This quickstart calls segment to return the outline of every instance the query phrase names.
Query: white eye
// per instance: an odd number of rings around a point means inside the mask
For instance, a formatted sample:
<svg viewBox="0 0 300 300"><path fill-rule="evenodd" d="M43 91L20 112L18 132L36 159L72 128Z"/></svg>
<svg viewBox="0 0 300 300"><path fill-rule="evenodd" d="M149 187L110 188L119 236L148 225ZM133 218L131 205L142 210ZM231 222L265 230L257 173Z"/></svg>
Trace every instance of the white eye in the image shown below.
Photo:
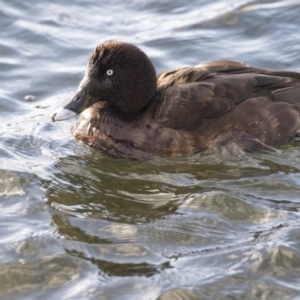
<svg viewBox="0 0 300 300"><path fill-rule="evenodd" d="M106 71L106 73L109 77L110 76L113 74L113 70L111 69L110 69Z"/></svg>

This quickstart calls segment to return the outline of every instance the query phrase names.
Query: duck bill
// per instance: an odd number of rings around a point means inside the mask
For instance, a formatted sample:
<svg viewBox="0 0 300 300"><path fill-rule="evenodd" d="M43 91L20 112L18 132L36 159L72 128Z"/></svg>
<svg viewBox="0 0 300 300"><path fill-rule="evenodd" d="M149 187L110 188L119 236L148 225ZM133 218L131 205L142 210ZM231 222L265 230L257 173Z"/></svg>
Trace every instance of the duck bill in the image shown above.
<svg viewBox="0 0 300 300"><path fill-rule="evenodd" d="M51 118L53 122L55 121L59 121L66 120L75 116L79 114L86 109L96 102L94 97L90 94L90 89L91 83L92 82L88 81L83 83L81 83L78 90L72 98L70 102L63 107L56 110L52 116Z"/></svg>

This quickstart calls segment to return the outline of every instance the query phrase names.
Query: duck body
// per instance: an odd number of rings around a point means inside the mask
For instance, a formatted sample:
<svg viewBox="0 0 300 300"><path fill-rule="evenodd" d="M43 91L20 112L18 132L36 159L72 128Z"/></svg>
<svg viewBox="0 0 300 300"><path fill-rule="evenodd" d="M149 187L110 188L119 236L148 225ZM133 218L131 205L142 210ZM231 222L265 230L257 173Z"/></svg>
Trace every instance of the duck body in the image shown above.
<svg viewBox="0 0 300 300"><path fill-rule="evenodd" d="M135 46L123 42L109 41L98 46L91 55L85 76L70 103L53 115L52 120L63 120L81 112L79 121L73 128L73 134L78 139L97 149L115 156L141 160L150 159L156 156L171 156L202 152L207 154L217 152L253 151L273 147L293 140L300 132L300 72L274 71L250 67L244 64L232 61L221 61L155 74L155 70L151 62L145 54Z"/></svg>

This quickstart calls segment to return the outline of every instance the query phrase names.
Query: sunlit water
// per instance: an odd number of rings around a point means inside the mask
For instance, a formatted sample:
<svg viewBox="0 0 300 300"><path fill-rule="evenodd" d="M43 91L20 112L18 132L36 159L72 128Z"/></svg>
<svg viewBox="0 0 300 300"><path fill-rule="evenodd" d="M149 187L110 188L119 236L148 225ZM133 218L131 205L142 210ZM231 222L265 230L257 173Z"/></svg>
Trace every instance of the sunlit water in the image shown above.
<svg viewBox="0 0 300 300"><path fill-rule="evenodd" d="M97 44L108 39L117 39L133 43L142 48L150 57L159 71L221 59L233 59L257 66L276 69L300 70L300 1L262 1L258 2L229 0L207 1L95 1L8 1L0 0L0 228L0 299L284 299L300 299L300 149L296 147L283 147L276 153L255 154L228 158L215 156L203 157L196 156L151 162L137 162L111 158L90 149L74 140L69 129L77 118L58 123L50 123L50 115L69 98L83 75L88 56Z"/></svg>

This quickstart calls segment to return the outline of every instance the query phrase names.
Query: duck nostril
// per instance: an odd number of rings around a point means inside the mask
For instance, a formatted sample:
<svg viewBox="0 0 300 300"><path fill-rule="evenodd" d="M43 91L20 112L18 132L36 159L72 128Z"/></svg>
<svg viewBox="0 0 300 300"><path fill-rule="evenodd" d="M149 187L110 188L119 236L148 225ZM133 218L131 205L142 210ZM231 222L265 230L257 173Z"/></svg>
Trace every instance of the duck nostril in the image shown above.
<svg viewBox="0 0 300 300"><path fill-rule="evenodd" d="M80 98L79 94L75 99L75 102L79 102Z"/></svg>
<svg viewBox="0 0 300 300"><path fill-rule="evenodd" d="M57 114L58 113L54 113L51 118L53 122L55 122L55 118Z"/></svg>

